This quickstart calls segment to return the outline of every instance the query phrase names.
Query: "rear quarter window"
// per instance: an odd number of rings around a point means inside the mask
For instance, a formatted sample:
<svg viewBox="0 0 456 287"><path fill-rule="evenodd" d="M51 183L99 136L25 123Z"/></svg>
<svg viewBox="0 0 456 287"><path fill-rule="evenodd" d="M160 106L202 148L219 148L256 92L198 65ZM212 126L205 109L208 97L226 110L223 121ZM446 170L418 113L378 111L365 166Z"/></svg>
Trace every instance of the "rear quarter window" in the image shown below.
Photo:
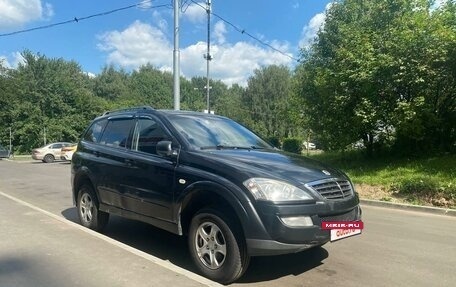
<svg viewBox="0 0 456 287"><path fill-rule="evenodd" d="M85 141L97 143L100 139L104 128L106 126L107 120L100 120L93 123L92 124L85 134L83 138Z"/></svg>

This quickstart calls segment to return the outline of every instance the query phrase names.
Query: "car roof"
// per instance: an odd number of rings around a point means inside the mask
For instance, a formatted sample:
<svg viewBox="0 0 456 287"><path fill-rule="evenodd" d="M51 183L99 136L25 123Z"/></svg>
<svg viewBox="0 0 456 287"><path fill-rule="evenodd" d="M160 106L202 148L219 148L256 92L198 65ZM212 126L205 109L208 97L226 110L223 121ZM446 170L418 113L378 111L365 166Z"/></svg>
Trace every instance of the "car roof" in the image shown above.
<svg viewBox="0 0 456 287"><path fill-rule="evenodd" d="M159 114L164 116L177 115L181 115L201 117L210 117L225 118L224 116L218 115L208 113L192 111L181 110L177 110L159 109L157 110L149 106L142 106L138 107L135 107L116 110L104 112L101 116L97 117L97 119L104 118L117 115L124 115L141 112L144 113Z"/></svg>

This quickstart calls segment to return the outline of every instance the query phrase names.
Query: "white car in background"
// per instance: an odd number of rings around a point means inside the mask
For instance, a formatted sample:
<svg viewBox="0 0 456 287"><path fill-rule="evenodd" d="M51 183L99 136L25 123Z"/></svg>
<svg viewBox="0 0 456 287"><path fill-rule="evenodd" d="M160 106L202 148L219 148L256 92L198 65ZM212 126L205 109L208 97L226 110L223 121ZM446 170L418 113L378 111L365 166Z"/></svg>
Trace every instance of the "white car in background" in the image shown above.
<svg viewBox="0 0 456 287"><path fill-rule="evenodd" d="M313 150L316 149L316 144L311 142L303 142L303 145L305 149Z"/></svg>
<svg viewBox="0 0 456 287"><path fill-rule="evenodd" d="M71 144L73 145L69 146L62 147L61 152L60 160L61 159L62 160L71 161L72 159L72 157L77 148L77 144Z"/></svg>
<svg viewBox="0 0 456 287"><path fill-rule="evenodd" d="M73 145L73 143L67 142L55 142L57 143L52 143L47 145L40 148L33 149L32 154L32 158L36 160L41 160L46 163L51 163L55 161L56 159L60 159L61 157L61 148Z"/></svg>

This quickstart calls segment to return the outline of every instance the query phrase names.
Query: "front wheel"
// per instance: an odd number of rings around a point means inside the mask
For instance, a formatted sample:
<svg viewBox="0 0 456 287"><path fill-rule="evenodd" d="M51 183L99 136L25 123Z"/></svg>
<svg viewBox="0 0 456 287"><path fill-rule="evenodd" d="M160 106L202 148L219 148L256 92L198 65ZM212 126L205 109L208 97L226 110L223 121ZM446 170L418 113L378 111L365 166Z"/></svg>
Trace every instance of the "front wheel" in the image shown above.
<svg viewBox="0 0 456 287"><path fill-rule="evenodd" d="M249 257L246 250L245 242L237 226L226 216L222 213L211 209L204 209L197 213L193 218L191 222L188 241L191 255L194 262L201 274L211 279L219 282L225 284L231 283L240 277L246 271L249 261Z"/></svg>
<svg viewBox="0 0 456 287"><path fill-rule="evenodd" d="M92 188L87 185L83 185L78 194L77 206L79 219L82 225L93 230L97 231L101 231L107 225L109 218L109 214L104 212L100 211L98 207L99 205L95 194Z"/></svg>

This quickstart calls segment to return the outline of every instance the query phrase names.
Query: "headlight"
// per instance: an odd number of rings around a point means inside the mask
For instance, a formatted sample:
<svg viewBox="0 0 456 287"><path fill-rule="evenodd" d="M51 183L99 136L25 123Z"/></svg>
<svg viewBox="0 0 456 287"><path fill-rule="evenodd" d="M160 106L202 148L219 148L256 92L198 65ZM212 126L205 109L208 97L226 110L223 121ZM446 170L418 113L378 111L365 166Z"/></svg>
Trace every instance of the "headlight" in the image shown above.
<svg viewBox="0 0 456 287"><path fill-rule="evenodd" d="M291 201L308 200L313 198L305 191L285 182L264 178L251 178L243 182L244 186L250 191L257 200L280 201Z"/></svg>

